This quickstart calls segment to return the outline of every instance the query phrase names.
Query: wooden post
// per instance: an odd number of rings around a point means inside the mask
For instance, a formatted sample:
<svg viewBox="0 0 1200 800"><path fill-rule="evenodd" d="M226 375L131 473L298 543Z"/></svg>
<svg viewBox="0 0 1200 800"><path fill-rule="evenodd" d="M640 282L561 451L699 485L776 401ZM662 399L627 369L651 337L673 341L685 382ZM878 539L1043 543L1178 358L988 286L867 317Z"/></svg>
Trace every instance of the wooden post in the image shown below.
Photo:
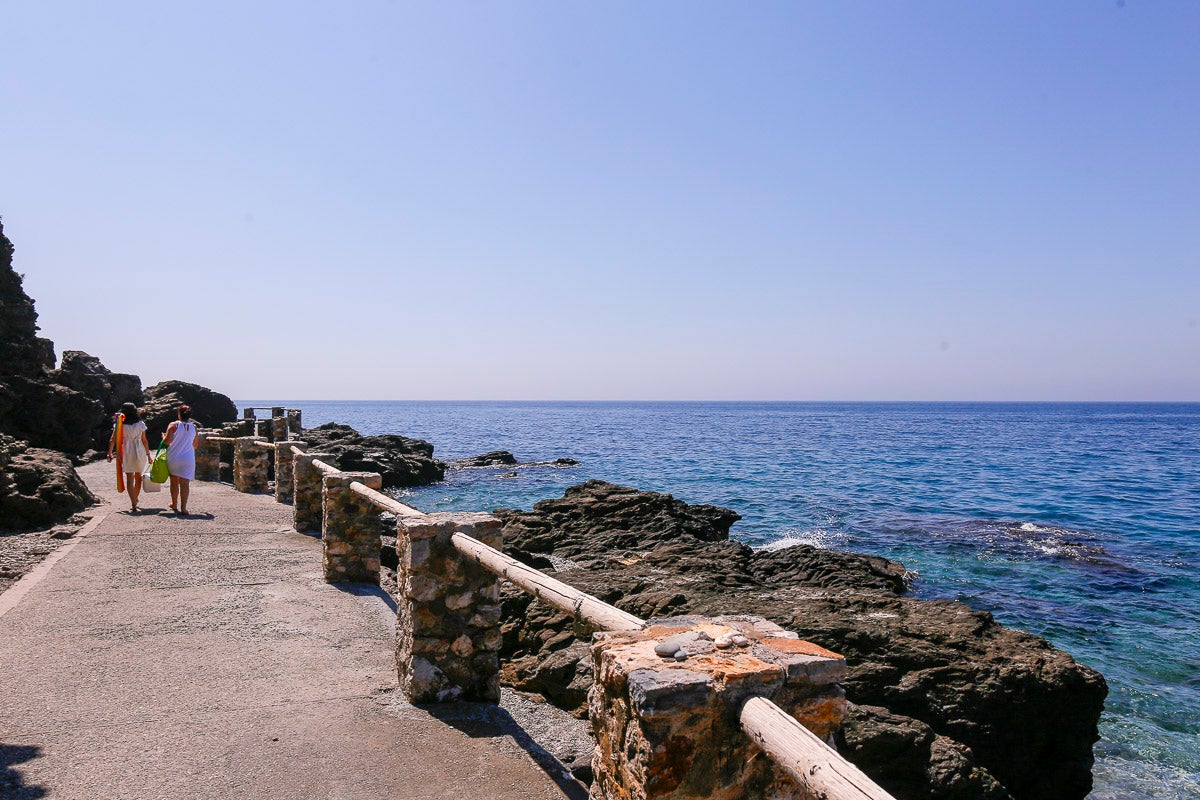
<svg viewBox="0 0 1200 800"><path fill-rule="evenodd" d="M293 448L302 452L307 449L306 443L292 440L274 442L275 456L275 497L277 502L289 504L293 502L294 492L294 453Z"/></svg>
<svg viewBox="0 0 1200 800"><path fill-rule="evenodd" d="M500 588L498 577L458 552L452 541L454 534L463 534L497 549L502 546L501 522L490 514L468 513L399 518L397 527L398 573L397 664L401 688L412 703L433 703L460 699L499 702Z"/></svg>
<svg viewBox="0 0 1200 800"><path fill-rule="evenodd" d="M322 484L323 472L313 465L314 459L332 463L336 457L331 454L325 453L303 453L293 457L293 517L295 530L299 532L320 532L323 526Z"/></svg>
<svg viewBox="0 0 1200 800"><path fill-rule="evenodd" d="M218 481L220 477L220 442L209 441L210 438L217 438L216 434L200 431L198 435L198 443L195 453L195 476L197 480L210 481Z"/></svg>
<svg viewBox="0 0 1200 800"><path fill-rule="evenodd" d="M845 707L844 695L836 682L846 672L843 658L799 639L770 622L745 615L714 618L688 617L649 621L644 631L599 633L592 647L595 681L588 700L595 741L593 796L681 800L719 797L725 800L747 800L764 797L809 797L797 788L788 772L760 754L758 745L742 731L738 715L749 697L769 697L823 738L839 726Z"/></svg>
<svg viewBox="0 0 1200 800"><path fill-rule="evenodd" d="M248 437L238 437L235 444L234 461L234 489L240 492L268 492L268 451L256 437Z"/></svg>
<svg viewBox="0 0 1200 800"><path fill-rule="evenodd" d="M348 581L378 583L380 566L381 524L379 513L374 504L350 490L351 483L358 482L376 490L383 486L380 473L360 472L340 472L336 474L323 476L323 501L324 517L322 529L324 578L329 583Z"/></svg>

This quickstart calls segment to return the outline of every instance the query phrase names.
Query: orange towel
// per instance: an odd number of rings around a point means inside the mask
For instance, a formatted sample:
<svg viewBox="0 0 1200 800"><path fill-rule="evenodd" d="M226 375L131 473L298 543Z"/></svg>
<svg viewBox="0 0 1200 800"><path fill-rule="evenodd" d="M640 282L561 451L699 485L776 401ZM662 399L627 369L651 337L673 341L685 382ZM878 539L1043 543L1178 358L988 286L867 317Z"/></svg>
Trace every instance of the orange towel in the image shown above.
<svg viewBox="0 0 1200 800"><path fill-rule="evenodd" d="M120 413L115 414L116 420L115 446L117 478L117 492L125 492L124 474L122 468L123 440L123 427L124 415Z"/></svg>

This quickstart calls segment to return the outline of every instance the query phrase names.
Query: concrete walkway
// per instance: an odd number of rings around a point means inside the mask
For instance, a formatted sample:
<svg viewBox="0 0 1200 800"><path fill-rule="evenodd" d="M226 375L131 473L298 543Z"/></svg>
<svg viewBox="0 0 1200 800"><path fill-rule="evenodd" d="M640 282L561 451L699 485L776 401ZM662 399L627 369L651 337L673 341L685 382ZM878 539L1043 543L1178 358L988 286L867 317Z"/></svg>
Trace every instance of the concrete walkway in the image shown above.
<svg viewBox="0 0 1200 800"><path fill-rule="evenodd" d="M0 598L0 797L5 798L479 798L578 798L579 788L556 783L546 757L504 710L465 705L429 710L411 707L397 691L393 649L394 610L376 586L332 587L320 580L320 540L291 531L291 507L276 504L271 497L238 494L225 485L194 482L189 519L167 516L168 492L147 495L142 515L128 515L128 501L114 492L112 467L102 462L80 470L92 490L112 505L99 508L100 519L39 577L29 576Z"/></svg>

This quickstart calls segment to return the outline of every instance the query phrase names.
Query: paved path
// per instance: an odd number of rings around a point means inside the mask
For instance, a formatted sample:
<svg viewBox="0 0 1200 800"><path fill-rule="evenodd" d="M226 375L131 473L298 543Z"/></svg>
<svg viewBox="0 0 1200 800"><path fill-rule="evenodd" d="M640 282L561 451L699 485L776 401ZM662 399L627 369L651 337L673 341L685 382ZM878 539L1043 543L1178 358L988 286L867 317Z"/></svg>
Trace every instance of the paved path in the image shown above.
<svg viewBox="0 0 1200 800"><path fill-rule="evenodd" d="M150 511L133 517L113 487L111 466L101 463L80 470L90 487L111 504L100 508L97 519L39 579L24 580L0 598L0 798L129 798L555 798L578 795L578 789L561 789L530 755L546 759L504 710L462 705L431 711L411 707L397 691L393 651L394 613L385 594L366 586L339 589L321 582L319 540L290 530L291 509L266 496L242 495L223 485L196 482L189 507L200 516L184 519ZM169 504L165 490L142 501L151 509Z"/></svg>

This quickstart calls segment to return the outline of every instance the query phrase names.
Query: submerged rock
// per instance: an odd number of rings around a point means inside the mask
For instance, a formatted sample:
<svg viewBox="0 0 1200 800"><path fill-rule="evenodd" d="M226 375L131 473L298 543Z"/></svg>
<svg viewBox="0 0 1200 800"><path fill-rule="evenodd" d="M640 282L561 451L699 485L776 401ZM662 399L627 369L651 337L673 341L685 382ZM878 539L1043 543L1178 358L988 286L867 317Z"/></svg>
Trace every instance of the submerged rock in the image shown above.
<svg viewBox="0 0 1200 800"><path fill-rule="evenodd" d="M511 452L500 450L486 453L454 461L449 466L456 469L495 466L509 466L518 464L517 459Z"/></svg>
<svg viewBox="0 0 1200 800"><path fill-rule="evenodd" d="M425 441L396 435L363 436L350 426L332 423L304 430L303 438L311 452L326 452L335 455L335 466L342 470L379 472L382 476L384 488L427 485L443 480L446 464L433 458L433 445Z"/></svg>
<svg viewBox="0 0 1200 800"><path fill-rule="evenodd" d="M1085 797L1091 786L1092 747L1106 690L1103 677L1037 637L999 625L989 616L959 603L915 600L906 596L904 566L881 558L829 551L805 545L760 552L727 538L737 513L713 506L689 505L668 496L594 481L568 489L563 498L538 502L530 512L501 509L507 553L538 568L558 565L558 578L643 618L688 614L755 614L847 657L849 673L844 683L850 701L886 710L887 717L846 729L847 755L899 798L933 797L1035 800ZM580 712L591 677L586 644L576 639L571 619L514 590L505 590L504 680ZM911 738L914 750L903 766L895 764L888 741Z"/></svg>

